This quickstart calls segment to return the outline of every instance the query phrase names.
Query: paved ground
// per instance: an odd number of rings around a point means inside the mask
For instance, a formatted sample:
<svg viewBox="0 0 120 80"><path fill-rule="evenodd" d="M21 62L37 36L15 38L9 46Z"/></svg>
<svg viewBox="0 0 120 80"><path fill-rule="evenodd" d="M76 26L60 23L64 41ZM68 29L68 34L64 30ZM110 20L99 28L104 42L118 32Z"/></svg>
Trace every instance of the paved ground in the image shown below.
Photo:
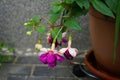
<svg viewBox="0 0 120 80"><path fill-rule="evenodd" d="M12 56L12 60L8 62L4 63L3 64L1 68L0 69L0 80L94 80L88 77L89 76L79 78L75 76L72 72L72 65L71 65L66 61L62 63L60 63L54 68L53 69L48 67L49 66L40 63L39 61L39 57L37 56ZM80 57L78 58L74 59L77 61L83 61L82 57Z"/></svg>

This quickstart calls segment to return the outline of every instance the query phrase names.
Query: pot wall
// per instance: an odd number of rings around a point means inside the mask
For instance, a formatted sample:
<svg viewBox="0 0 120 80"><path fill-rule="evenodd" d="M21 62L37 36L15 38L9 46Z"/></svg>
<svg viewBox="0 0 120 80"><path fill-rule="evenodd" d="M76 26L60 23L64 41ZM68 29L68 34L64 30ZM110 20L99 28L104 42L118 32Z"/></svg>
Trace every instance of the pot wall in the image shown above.
<svg viewBox="0 0 120 80"><path fill-rule="evenodd" d="M115 74L120 75L120 41L119 44L118 49L117 60L115 64L113 64L113 58L114 48L115 28L115 21L111 19L107 20L109 19L105 18L106 17L100 14L100 13L96 11L92 8L91 8L89 16L90 22L89 21L90 25L90 31L92 43L92 45L94 53L96 59L98 64L102 69Z"/></svg>

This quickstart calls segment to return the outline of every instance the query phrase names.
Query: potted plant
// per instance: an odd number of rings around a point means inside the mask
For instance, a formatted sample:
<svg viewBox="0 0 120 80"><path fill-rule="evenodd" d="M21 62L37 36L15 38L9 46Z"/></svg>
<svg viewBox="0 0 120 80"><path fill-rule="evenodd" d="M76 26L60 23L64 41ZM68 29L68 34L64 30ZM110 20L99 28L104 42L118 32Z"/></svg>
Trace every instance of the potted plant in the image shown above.
<svg viewBox="0 0 120 80"><path fill-rule="evenodd" d="M49 20L43 17L40 18L37 16L29 20L30 21L24 24L28 29L29 27L29 31L27 31L27 35L31 35L34 31L36 31L41 34L44 35L46 32L46 27L42 25L42 21L45 20L49 26L47 28L49 28L49 32L47 40L48 40L48 42L51 46L51 48L49 49L42 48L41 41L41 36L39 39L36 45L35 45L37 49L46 51L40 56L40 61L41 61L45 64L47 64L52 67L56 66L57 62L55 61L62 61L65 59L60 55L58 54L62 53L67 59L72 60L74 56L75 57L78 51L76 48L71 48L72 40L72 30L81 30L81 28L80 24L77 19L80 17L78 16L86 15L89 11L90 17L90 32L92 37L90 38L94 41L92 41L94 55L97 62L100 67L102 66L103 71L104 69L112 73L112 72L115 74L120 75L120 68L119 70L120 64L120 58L119 60L120 52L119 32L120 22L120 1L118 0L63 0L59 1L56 1L52 3L52 7L49 12L50 16ZM61 46L63 44L61 43L66 43L67 41L65 38L66 33L69 34L70 34L68 41L68 47L66 48L61 49L60 51L56 50L55 50L57 46ZM104 59L104 58L111 59L107 61L105 60ZM106 44L109 40L111 43ZM108 62L106 63L104 65L104 62ZM110 33L107 31L111 31ZM105 47L105 48L102 47L106 46ZM110 48L107 47L111 46L110 47ZM111 55L110 56L110 57L107 56ZM94 23L97 22L96 24ZM108 23L109 25L106 24ZM108 33L103 33L106 32ZM103 22L102 20L103 18ZM104 26L105 24L105 28ZM103 35L103 39L102 37Z"/></svg>

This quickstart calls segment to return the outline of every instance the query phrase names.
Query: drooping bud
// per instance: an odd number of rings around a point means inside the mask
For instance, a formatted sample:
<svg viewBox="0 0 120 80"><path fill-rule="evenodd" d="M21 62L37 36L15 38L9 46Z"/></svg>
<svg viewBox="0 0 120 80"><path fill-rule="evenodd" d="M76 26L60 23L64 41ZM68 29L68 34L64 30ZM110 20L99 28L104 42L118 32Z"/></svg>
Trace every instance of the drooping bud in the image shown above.
<svg viewBox="0 0 120 80"><path fill-rule="evenodd" d="M26 34L28 36L30 36L32 33L32 31L27 31Z"/></svg>

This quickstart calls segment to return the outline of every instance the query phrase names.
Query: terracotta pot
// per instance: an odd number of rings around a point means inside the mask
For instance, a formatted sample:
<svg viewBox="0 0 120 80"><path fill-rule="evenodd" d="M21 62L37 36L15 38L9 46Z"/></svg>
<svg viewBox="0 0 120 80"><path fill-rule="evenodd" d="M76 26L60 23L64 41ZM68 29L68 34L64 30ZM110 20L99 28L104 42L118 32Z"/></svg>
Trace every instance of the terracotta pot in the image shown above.
<svg viewBox="0 0 120 80"><path fill-rule="evenodd" d="M108 18L107 18L92 8L91 7L89 14L90 31L92 44L93 49L94 53L97 63L101 69L102 68L105 72L106 71L112 74L113 72L115 75L119 75L120 77L120 36L119 38L117 58L117 60L115 64L113 62L114 47L115 29L115 20Z"/></svg>
<svg viewBox="0 0 120 80"><path fill-rule="evenodd" d="M85 63L87 68L96 76L98 76L96 77L100 80L120 80L120 76L112 75L114 74L109 74L109 72L103 71L97 64L94 54L93 50L89 50L88 52L87 50L87 53L84 58Z"/></svg>

